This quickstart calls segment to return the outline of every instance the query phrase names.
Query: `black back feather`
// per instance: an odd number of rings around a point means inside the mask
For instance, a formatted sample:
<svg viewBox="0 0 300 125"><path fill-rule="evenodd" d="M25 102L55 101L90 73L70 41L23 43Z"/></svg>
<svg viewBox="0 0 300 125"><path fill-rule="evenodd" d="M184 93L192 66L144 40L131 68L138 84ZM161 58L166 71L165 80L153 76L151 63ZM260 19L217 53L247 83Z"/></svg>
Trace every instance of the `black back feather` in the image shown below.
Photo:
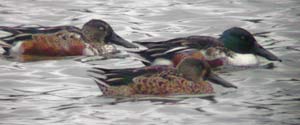
<svg viewBox="0 0 300 125"><path fill-rule="evenodd" d="M223 46L224 46L222 42L217 39L213 37L207 36L191 36L187 37L177 38L165 41L153 42L139 42L139 44L140 44L148 48L148 49L139 52L135 52L151 62L153 62L155 59L160 58L172 59L173 55L179 51L184 51L190 49L198 49L196 50L206 49L210 47ZM150 64L146 62L143 64L149 65L151 65Z"/></svg>
<svg viewBox="0 0 300 125"><path fill-rule="evenodd" d="M143 75L143 76L148 75L149 75L160 72L165 71L165 70L170 68L171 67L158 65L156 66L149 66L140 68L136 68L118 69L107 69L103 68L95 67L91 70L87 71L96 75L90 75L95 78L99 81L108 85L112 86L127 85L131 83L133 78Z"/></svg>

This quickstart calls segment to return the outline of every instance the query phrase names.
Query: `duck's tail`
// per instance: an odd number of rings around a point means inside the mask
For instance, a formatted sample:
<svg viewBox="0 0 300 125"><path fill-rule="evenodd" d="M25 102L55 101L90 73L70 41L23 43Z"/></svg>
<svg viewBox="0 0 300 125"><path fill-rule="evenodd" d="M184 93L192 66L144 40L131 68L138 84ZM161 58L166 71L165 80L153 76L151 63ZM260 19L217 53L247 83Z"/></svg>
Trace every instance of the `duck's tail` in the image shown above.
<svg viewBox="0 0 300 125"><path fill-rule="evenodd" d="M6 50L12 47L11 43L10 42L11 39L15 39L13 38L22 32L20 31L16 28L14 27L0 26L0 31L5 32L5 36L1 36L0 39L0 47L4 48Z"/></svg>
<svg viewBox="0 0 300 125"><path fill-rule="evenodd" d="M0 47L5 48L12 48L12 45L11 45L0 39Z"/></svg>
<svg viewBox="0 0 300 125"><path fill-rule="evenodd" d="M98 87L103 93L107 91L110 86L109 84L108 86L106 79L105 72L99 69L100 70L96 69L98 70L92 69L94 70L88 70L88 72L93 73L93 75L89 74L90 77L94 78L94 80Z"/></svg>
<svg viewBox="0 0 300 125"><path fill-rule="evenodd" d="M119 69L108 69L96 67L95 66L92 70L88 70L88 72L94 74L89 76L91 76L96 79L96 83L97 83L100 89L106 88L112 86L126 85L132 82L131 81L131 80L138 75L141 75L133 70L137 69L137 68Z"/></svg>
<svg viewBox="0 0 300 125"><path fill-rule="evenodd" d="M27 39L32 36L31 35L35 34L44 33L53 33L62 30L66 30L72 32L80 33L80 29L76 27L72 26L62 26L50 27L38 25L34 26L29 26L22 25L13 27L4 26L0 26L0 31L6 32L8 35L0 37L0 39L4 41L9 44L11 44L15 41L18 40L22 40Z"/></svg>
<svg viewBox="0 0 300 125"><path fill-rule="evenodd" d="M41 32L42 30L39 29L45 29L46 27L39 26L37 27L23 27L23 25L19 25L21 26L10 27L6 26L0 26L0 31L5 32L6 35L0 37L0 47L5 48L3 49L7 50L13 46L12 44L16 41L22 41L20 40L30 39L32 34Z"/></svg>

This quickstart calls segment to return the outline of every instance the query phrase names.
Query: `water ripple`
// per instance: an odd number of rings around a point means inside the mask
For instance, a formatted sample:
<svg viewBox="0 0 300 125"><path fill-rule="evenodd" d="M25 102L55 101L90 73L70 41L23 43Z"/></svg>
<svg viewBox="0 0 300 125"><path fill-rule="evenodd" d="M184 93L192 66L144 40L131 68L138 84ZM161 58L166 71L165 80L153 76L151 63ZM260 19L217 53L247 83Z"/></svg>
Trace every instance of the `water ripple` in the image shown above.
<svg viewBox="0 0 300 125"><path fill-rule="evenodd" d="M128 56L121 59L116 59L89 61L89 59L71 59L23 63L19 63L0 57L0 112L1 124L139 124L206 124L221 125L225 123L234 125L247 124L286 124L291 125L300 123L299 107L300 103L299 94L300 59L299 52L300 34L299 30L300 10L300 2L293 0L285 0L243 1L235 0L223 1L201 0L154 0L150 1L128 0L107 0L103 1L95 0L33 0L7 0L0 3L0 17L1 25L10 26L39 24L51 26L62 25L74 25L80 27L87 21L93 18L103 19L109 22L118 34L131 41L158 41L192 35L209 35L217 37L226 29L235 26L246 28L254 34L259 43L283 59L282 63L274 62L275 67L271 69L255 69L244 71L226 72L221 74L222 77L238 85L240 89L232 90L215 86L217 93L211 96L199 97L185 97L130 99L100 97L102 93L86 71L95 66L107 68L139 67L144 65ZM5 35L0 31L0 36ZM263 58L261 62L267 62Z"/></svg>

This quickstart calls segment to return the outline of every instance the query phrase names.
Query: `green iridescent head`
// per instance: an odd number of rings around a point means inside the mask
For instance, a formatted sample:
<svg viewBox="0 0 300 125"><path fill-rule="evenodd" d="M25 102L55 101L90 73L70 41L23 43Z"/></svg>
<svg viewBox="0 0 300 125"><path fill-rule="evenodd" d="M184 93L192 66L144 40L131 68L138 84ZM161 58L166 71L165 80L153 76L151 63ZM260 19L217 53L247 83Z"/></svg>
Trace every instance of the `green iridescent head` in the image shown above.
<svg viewBox="0 0 300 125"><path fill-rule="evenodd" d="M280 59L270 52L257 43L256 39L254 37L251 33L246 30L242 28L237 27L233 27L223 32L223 33L220 38L220 39L223 43L225 47L235 52L245 54L253 54L261 56L269 60L276 61L281 61Z"/></svg>

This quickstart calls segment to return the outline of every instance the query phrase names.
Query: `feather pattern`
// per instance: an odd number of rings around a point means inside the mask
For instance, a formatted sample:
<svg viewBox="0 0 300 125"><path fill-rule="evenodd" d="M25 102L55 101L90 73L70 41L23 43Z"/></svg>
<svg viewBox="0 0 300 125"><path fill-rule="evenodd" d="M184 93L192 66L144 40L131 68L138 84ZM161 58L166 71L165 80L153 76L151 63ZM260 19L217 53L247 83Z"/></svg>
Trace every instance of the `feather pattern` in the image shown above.
<svg viewBox="0 0 300 125"><path fill-rule="evenodd" d="M97 73L95 74L99 75L100 74L106 77L94 77L98 86L102 92L106 96L125 96L146 95L156 95L161 96L181 94L196 94L209 93L213 93L213 87L208 83L203 81L195 83L182 77L182 74L178 72L175 68L167 66L150 66L148 67L139 68L133 69L111 69L95 68L89 72Z"/></svg>
<svg viewBox="0 0 300 125"><path fill-rule="evenodd" d="M111 43L121 45L125 47L131 48L135 48L136 46L125 40L114 32L110 25L104 21L100 20L93 19L84 24L82 28L80 29L74 26L58 26L54 27L40 26L32 26L28 27L24 26L9 27L5 26L0 26L0 30L10 33L9 35L0 38L0 46L6 50L5 55L18 58L19 56L26 55L28 56L31 55L34 57L41 56L55 56L59 57L64 56L92 55L107 55L118 52L114 46L113 48ZM12 46L7 46L7 44L10 45Z"/></svg>
<svg viewBox="0 0 300 125"><path fill-rule="evenodd" d="M190 37L185 37L173 39L165 41L153 42L139 42L139 44L140 44L148 48L148 49L143 51L137 52L137 53L151 62L153 62L155 59L162 58L170 60L177 54L191 49L191 48L199 50L205 50L209 48L215 47L219 47L219 48L223 47L223 44L217 39L213 37L207 36L188 36ZM149 63L145 62L143 62L147 65L149 65ZM224 48L224 52L226 50L227 52L226 48Z"/></svg>

